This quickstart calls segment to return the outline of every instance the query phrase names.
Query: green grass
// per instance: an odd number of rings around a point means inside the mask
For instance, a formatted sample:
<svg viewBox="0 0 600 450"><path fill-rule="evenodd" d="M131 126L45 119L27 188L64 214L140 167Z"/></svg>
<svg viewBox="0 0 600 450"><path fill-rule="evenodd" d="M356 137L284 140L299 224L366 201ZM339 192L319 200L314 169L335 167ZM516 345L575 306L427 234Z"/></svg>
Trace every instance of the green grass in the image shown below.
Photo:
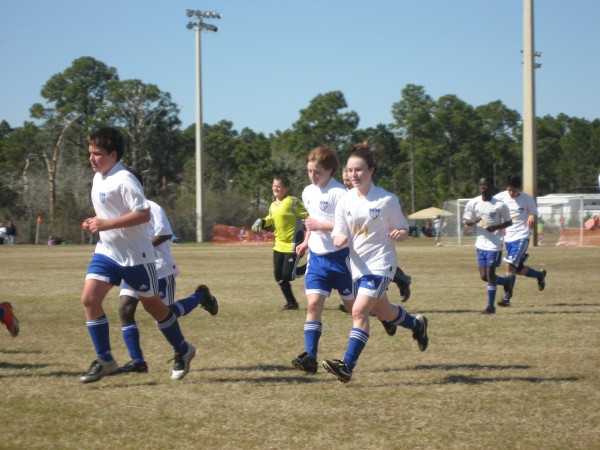
<svg viewBox="0 0 600 450"><path fill-rule="evenodd" d="M381 325L373 321L370 339L350 383L344 385L321 369L312 377L293 369L289 361L303 350L303 327L306 306L302 279L292 283L302 310L282 312L283 298L272 278L270 247L221 247L189 244L172 247L182 272L178 279L179 298L193 291L198 283L207 283L220 302L220 312L214 318L200 308L180 321L187 338L199 349L190 372L183 381L169 381L171 350L149 317L140 309L138 316L149 373L109 377L85 386L78 378L95 358L79 298L92 246L0 246L0 300L11 301L21 322L21 334L15 339L0 329L0 384L4 396L0 411L3 419L1 449L94 449L120 447L130 449L282 449L293 448L395 449L408 448L435 449L593 449L600 443L600 248L531 247L530 265L548 270L547 289L538 293L536 281L519 277L512 308L499 308L495 317L479 315L485 306L486 287L479 279L473 247L435 247L429 239L414 239L398 247L402 268L413 277L413 296L405 305L410 312L424 314L430 319L430 347L420 353L408 330L400 329L394 338L387 337ZM319 358L342 357L352 321L337 309L339 300L336 294L327 302ZM111 322L113 353L121 364L128 360L117 319L117 290L112 290L104 305ZM395 286L389 296L397 302Z"/></svg>

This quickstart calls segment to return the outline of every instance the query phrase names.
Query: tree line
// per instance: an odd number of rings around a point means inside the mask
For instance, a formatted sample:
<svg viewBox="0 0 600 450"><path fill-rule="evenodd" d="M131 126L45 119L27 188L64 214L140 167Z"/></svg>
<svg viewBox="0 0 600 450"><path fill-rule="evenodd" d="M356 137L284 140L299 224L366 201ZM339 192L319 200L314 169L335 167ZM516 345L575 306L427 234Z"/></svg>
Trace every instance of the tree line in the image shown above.
<svg viewBox="0 0 600 450"><path fill-rule="evenodd" d="M522 169L522 121L518 112L507 108L500 100L474 107L451 93L433 100L422 86L410 84L401 89L399 100L391 101L392 123L360 129L358 112L350 110L342 91L332 91L315 96L290 127L268 135L245 128L237 131L228 120L203 125L204 178L206 195L205 218L209 231L212 224L246 225L264 213L271 200L271 182L274 175L287 175L292 181L292 193L299 195L307 182L304 157L309 149L324 143L334 145L343 164L355 143L367 141L377 156L378 165L375 182L398 195L407 213L429 206L442 206L444 200L475 196L478 177L488 174L500 189L507 174L520 174ZM92 174L89 166L86 136L96 127L109 125L119 128L126 138L127 148L123 162L143 172L146 194L165 208L178 234L190 240L195 238L195 124L182 129L178 108L168 93L140 80L120 80L117 70L91 57L80 57L62 72L52 76L40 90L46 104L33 104L30 109L31 120L14 129L4 119L0 123L0 219L29 220L41 215L56 228L65 223L78 221L93 214L90 197ZM561 115L537 118L538 194L596 191L600 164L600 119L589 120Z"/></svg>

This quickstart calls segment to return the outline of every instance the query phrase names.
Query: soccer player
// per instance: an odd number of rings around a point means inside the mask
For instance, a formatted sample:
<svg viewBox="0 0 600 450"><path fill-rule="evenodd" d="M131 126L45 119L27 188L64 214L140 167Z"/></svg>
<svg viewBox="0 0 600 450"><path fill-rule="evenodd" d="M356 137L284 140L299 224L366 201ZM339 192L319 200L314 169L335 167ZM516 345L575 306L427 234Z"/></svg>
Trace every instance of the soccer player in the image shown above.
<svg viewBox="0 0 600 450"><path fill-rule="evenodd" d="M200 285L193 294L186 298L175 302L176 277L180 272L171 253L170 242L173 233L164 209L152 200L148 200L151 215L149 231L149 237L155 250L156 268L158 279L159 294L162 300L177 317L187 315L199 305L213 315L218 314L218 302L205 285ZM144 358L140 343L140 335L135 316L139 298L136 292L123 283L120 293L119 313L121 324L122 336L130 356L131 360L119 368L119 373L147 372L148 368ZM127 169L135 175L143 188L143 179L140 173L131 167Z"/></svg>
<svg viewBox="0 0 600 450"><path fill-rule="evenodd" d="M479 181L479 190L481 195L468 201L463 216L466 225L471 226L477 225L476 230L477 235L476 242L478 264L481 279L487 283L487 307L481 314L492 314L496 313L495 303L497 284L510 288L508 277L500 277L496 275L496 269L500 264L502 256L502 230L512 225L508 207L497 199L492 196L492 185L488 177L482 177Z"/></svg>
<svg viewBox="0 0 600 450"><path fill-rule="evenodd" d="M289 194L290 180L284 176L275 176L272 185L272 192L275 199L269 207L269 212L266 217L257 219L252 226L253 233L260 234L264 228L273 227L275 236L273 248L273 256L274 276L286 300L283 310L297 310L299 306L291 288L291 281L306 271L306 266L298 267L300 256L296 254L296 248L304 239L304 225L302 220L309 216L301 200Z"/></svg>
<svg viewBox="0 0 600 450"><path fill-rule="evenodd" d="M305 279L305 285L307 300L307 314L304 326L304 336L305 352L292 360L292 365L297 369L310 373L316 373L318 367L317 358L318 346L322 331L322 314L326 300L333 289L337 289L347 309L351 310L354 299L353 282L348 264L349 254L348 244L338 249L334 244L331 235L334 223L336 205L341 197L346 194L346 188L332 177L339 166L338 158L334 149L326 145L322 145L311 150L307 155L306 160L308 175L311 182L303 191L302 199L309 215L305 220L307 232L304 240L296 249L297 254L301 256L309 249Z"/></svg>
<svg viewBox="0 0 600 450"><path fill-rule="evenodd" d="M536 279L540 291L544 290L545 286L546 270L537 270L524 265L529 256L527 252L530 240L531 231L536 225L538 211L534 198L521 191L522 182L520 176L507 176L507 189L493 197L507 205L513 225L506 228L504 239L506 250L506 256L504 260L507 264L507 276L510 283L505 288L503 299L498 302L498 306L508 307L512 296L517 274Z"/></svg>
<svg viewBox="0 0 600 450"><path fill-rule="evenodd" d="M16 337L19 333L19 322L17 318L14 314L12 304L8 302L2 302L0 305L0 322L4 324L11 335L11 336Z"/></svg>
<svg viewBox="0 0 600 450"><path fill-rule="evenodd" d="M149 235L150 206L144 195L142 187L135 177L120 161L124 151L124 141L119 132L112 127L104 127L92 133L88 139L90 161L94 175L91 196L96 215L83 221L82 228L90 233L99 233L100 239L89 264L81 298L86 318L86 325L97 356L86 373L79 379L85 383L94 382L117 371L119 367L112 355L109 336L109 323L102 306L103 300L113 286L118 286L123 280L137 294L144 308L157 322L158 327L173 348L175 356L171 379L180 380L188 373L191 361L195 355L195 347L187 342L182 333L176 316L159 298L154 251Z"/></svg>
<svg viewBox="0 0 600 450"><path fill-rule="evenodd" d="M344 383L349 382L360 355L368 342L370 329L369 317L372 310L379 320L385 320L412 330L420 350L425 351L428 345L427 320L424 316L414 316L410 314L399 305L390 304L386 292L388 286L391 281L397 265L397 255L395 247L395 240L403 241L408 235L408 224L403 214L398 198L393 194L373 184L372 177L376 169L374 155L365 143L356 145L347 162L348 173L354 188L339 200L335 213L335 223L331 235L337 248L350 247L351 272L355 285L355 300L352 310L353 324L343 359L323 360L323 367Z"/></svg>

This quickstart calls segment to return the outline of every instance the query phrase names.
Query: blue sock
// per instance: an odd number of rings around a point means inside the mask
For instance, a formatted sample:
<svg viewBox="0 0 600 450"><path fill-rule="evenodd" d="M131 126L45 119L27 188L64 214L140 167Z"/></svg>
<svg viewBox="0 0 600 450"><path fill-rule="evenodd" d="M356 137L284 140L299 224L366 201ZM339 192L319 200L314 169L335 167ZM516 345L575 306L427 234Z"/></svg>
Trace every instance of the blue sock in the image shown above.
<svg viewBox="0 0 600 450"><path fill-rule="evenodd" d="M534 278L541 279L543 274L542 271L539 271L534 269L530 267L528 267L528 269L526 273L524 274L526 277L530 277Z"/></svg>
<svg viewBox="0 0 600 450"><path fill-rule="evenodd" d="M415 316L412 315L399 305L395 305L398 309L398 316L393 320L389 322L408 329L415 330L419 330L421 327L421 323L417 320Z"/></svg>
<svg viewBox="0 0 600 450"><path fill-rule="evenodd" d="M177 318L174 313L170 313L164 321L156 324L173 348L175 353L182 355L188 352L188 345L184 338L178 323Z"/></svg>
<svg viewBox="0 0 600 450"><path fill-rule="evenodd" d="M0 320L4 317L5 313L5 312L4 308L1 308L0 306Z"/></svg>
<svg viewBox="0 0 600 450"><path fill-rule="evenodd" d="M140 362L144 361L143 355L140 343L140 335L138 327L135 321L134 322L121 326L122 336L130 356L132 360Z"/></svg>
<svg viewBox="0 0 600 450"><path fill-rule="evenodd" d="M510 290L513 290L516 282L516 274L512 273L511 273L507 275L508 281L508 286Z"/></svg>
<svg viewBox="0 0 600 450"><path fill-rule="evenodd" d="M109 335L109 324L106 315L105 315L93 320L86 320L86 325L96 352L98 358L107 362L112 360Z"/></svg>
<svg viewBox="0 0 600 450"><path fill-rule="evenodd" d="M306 322L304 326L304 330L305 350L310 356L316 359L317 358L318 346L319 342L322 332L322 322Z"/></svg>
<svg viewBox="0 0 600 450"><path fill-rule="evenodd" d="M493 308L494 306L496 296L496 292L497 288L496 285L488 285L487 287L488 303L488 307Z"/></svg>
<svg viewBox="0 0 600 450"><path fill-rule="evenodd" d="M174 314L178 317L187 315L199 305L204 299L202 292L198 292L193 294L186 298L176 301L174 304L170 305L170 308Z"/></svg>
<svg viewBox="0 0 600 450"><path fill-rule="evenodd" d="M496 279L496 285L507 286L509 286L510 280L508 276L497 276Z"/></svg>
<svg viewBox="0 0 600 450"><path fill-rule="evenodd" d="M347 364L348 368L352 371L356 365L359 357L365 346L369 338L369 334L362 330L358 328L352 328L350 334L350 335L345 354L344 353L343 361Z"/></svg>

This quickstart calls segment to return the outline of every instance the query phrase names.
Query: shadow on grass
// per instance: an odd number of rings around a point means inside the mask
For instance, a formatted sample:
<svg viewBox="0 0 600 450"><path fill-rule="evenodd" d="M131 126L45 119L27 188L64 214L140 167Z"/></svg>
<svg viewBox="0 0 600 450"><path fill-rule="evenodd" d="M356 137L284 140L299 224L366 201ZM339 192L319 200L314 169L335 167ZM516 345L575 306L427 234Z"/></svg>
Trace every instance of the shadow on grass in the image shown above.
<svg viewBox="0 0 600 450"><path fill-rule="evenodd" d="M18 370L27 369L39 369L44 368L48 366L47 364L38 364L20 363L16 363L4 362L0 361L0 369L14 369Z"/></svg>
<svg viewBox="0 0 600 450"><path fill-rule="evenodd" d="M316 376L308 375L305 376L299 375L297 376L284 377L282 376L250 376L234 378L235 377L205 379L201 381L204 383L225 383L264 384L307 384L320 383L328 381L327 379L317 378Z"/></svg>
<svg viewBox="0 0 600 450"><path fill-rule="evenodd" d="M40 354L43 352L40 350L14 350L0 349L0 354Z"/></svg>
<svg viewBox="0 0 600 450"><path fill-rule="evenodd" d="M414 370L465 370L502 370L515 369L524 370L532 368L528 365L504 365L470 364L433 364L431 365L418 365L414 367Z"/></svg>
<svg viewBox="0 0 600 450"><path fill-rule="evenodd" d="M451 375L444 377L441 381L430 383L433 384L438 384L442 385L447 384L468 384L472 385L499 382L509 382L516 381L534 383L544 383L551 382L555 383L568 382L575 382L581 379L578 377L553 377L549 378L537 377L492 377L488 378L462 375Z"/></svg>

